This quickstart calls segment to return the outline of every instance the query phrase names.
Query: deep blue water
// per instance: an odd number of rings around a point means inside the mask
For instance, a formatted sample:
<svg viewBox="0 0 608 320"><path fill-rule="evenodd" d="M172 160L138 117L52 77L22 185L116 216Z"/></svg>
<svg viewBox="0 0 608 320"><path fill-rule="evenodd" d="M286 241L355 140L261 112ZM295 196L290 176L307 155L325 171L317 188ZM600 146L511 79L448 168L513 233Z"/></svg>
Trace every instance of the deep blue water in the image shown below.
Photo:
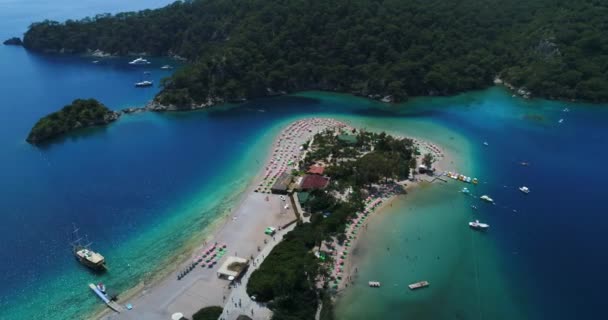
<svg viewBox="0 0 608 320"><path fill-rule="evenodd" d="M215 218L221 208L200 196L252 176L249 170L240 174L237 169L256 169L254 164L274 128L294 118L312 115L334 115L359 121L367 119L397 127L417 121L439 124L466 137L474 147L471 156L478 165L475 174L487 182L478 188L496 199L497 206L482 208L479 213L494 227L488 237L504 264L500 274L512 285L508 291L534 310L528 317L542 319L603 318L603 287L608 284L606 243L608 227L605 204L608 152L605 147L608 138L606 106L569 105L571 113L561 112L564 104L540 100L526 101L512 98L499 88L449 98L419 99L404 106L388 107L346 96L316 93L255 101L241 106L178 114L143 114L127 116L109 127L76 133L43 148L32 147L23 141L33 122L78 97L94 97L114 109L142 104L152 98L157 89L138 90L131 85L142 77L142 69L128 66L125 59L105 59L94 65L91 58L36 55L19 48L1 46L0 94L4 99L0 107L0 169L0 219L0 318L27 319L44 314L50 319L72 318L79 305L86 311L97 301L86 293L86 282L96 278L73 261L67 245L71 224L76 222L95 243L95 248L104 253L115 269L103 280L123 289L154 269L157 262L143 251L150 250L155 254L170 255L194 233ZM0 0L0 40L23 32L30 22L48 17L58 19L79 17L101 12L160 6L166 1L131 2L103 1L20 2ZM157 68L168 60L155 59L148 68L156 82L167 74ZM27 300L48 304L39 311L23 307ZM524 184L533 190L527 197L515 189ZM188 232L174 232L192 221L196 221ZM532 164L528 167L517 165L521 160Z"/></svg>

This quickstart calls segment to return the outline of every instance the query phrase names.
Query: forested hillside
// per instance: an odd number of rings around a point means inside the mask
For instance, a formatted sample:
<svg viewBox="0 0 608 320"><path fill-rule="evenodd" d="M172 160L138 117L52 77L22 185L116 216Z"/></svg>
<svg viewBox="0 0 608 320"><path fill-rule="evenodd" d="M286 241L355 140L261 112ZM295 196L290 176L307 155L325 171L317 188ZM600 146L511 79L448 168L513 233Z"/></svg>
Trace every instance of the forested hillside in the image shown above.
<svg viewBox="0 0 608 320"><path fill-rule="evenodd" d="M490 86L496 75L518 87L525 87L538 96L608 102L608 37L603 34L608 28L608 5L607 1L525 0L463 0L459 1L427 0L199 0L178 2L161 9L113 15L102 15L77 21L56 22L48 21L33 24L24 37L24 45L33 51L80 53L98 49L117 55L145 53L152 55L180 55L192 62L163 83L157 102L185 107L195 104L232 100L309 89L335 90L379 98L390 95L394 101L403 101L409 96L450 94Z"/></svg>

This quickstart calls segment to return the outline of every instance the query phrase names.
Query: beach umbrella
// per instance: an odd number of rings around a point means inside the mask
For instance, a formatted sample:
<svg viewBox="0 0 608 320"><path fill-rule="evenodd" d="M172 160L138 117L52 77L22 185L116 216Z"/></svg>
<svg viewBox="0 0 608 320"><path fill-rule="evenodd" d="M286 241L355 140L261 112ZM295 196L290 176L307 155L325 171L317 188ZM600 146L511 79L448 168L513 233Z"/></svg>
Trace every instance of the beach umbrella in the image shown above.
<svg viewBox="0 0 608 320"><path fill-rule="evenodd" d="M176 313L174 313L171 317L172 320L179 320L184 319L184 315L182 313L178 312Z"/></svg>

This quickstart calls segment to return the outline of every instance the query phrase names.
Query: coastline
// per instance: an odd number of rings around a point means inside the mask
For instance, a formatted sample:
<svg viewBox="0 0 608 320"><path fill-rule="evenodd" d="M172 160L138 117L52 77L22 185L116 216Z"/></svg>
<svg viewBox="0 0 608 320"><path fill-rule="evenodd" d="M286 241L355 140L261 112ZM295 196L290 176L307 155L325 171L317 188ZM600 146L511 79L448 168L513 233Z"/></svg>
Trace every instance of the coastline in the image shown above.
<svg viewBox="0 0 608 320"><path fill-rule="evenodd" d="M407 202L408 191L423 187L428 184L432 183L436 176L417 174L414 181L408 179L405 183L399 182L404 185L405 193L400 195L394 195L387 198L371 213L357 236L351 240L350 246L351 252L344 260L344 278L346 281L341 282L337 288L336 295L332 297L333 304L349 289L349 285L358 280L358 267L361 263L364 257L356 254L359 249L366 244L367 228L380 222L379 219L386 218L385 212L398 200L402 199ZM454 156L443 146L431 143L443 156L438 159L434 164L434 168L436 172L440 173L444 172L453 165ZM429 144L429 142L419 138L407 137L414 140L418 143ZM418 163L422 156L425 152L421 150L421 154L417 158ZM366 281L376 281L373 279L367 279ZM430 151L429 149L424 151Z"/></svg>
<svg viewBox="0 0 608 320"><path fill-rule="evenodd" d="M176 286L174 276L189 265L196 259L196 252L202 251L207 244L216 241L229 244L229 248L239 248L234 253L246 251L249 255L243 256L247 258L255 256L255 243L259 243L257 252L266 251L265 237L260 231L266 225L283 226L297 217L292 214L284 215L281 202L278 195L255 192L259 182L263 179L264 165L260 164L257 174L249 181L243 191L235 195L236 201L233 206L221 214L209 225L201 231L202 235L187 242L178 255L168 259L176 261L152 275L150 279L141 281L135 286L126 290L120 295L118 300L121 304L132 303L135 310L147 310L156 308L178 310L188 316L202 307L217 305L224 305L223 297L229 296L231 291L227 283L212 276L213 272L207 272L184 286ZM447 167L452 158L440 147L417 138L398 136L413 139L420 149L418 160L427 152L433 152L438 159L434 167L438 172ZM93 314L92 319L137 319L136 312L130 311L117 315L103 305L99 311ZM272 163L273 149L279 144L287 129L295 123L312 119L307 119L280 125L284 128L274 135L271 145L266 148L267 155L264 164ZM265 207L264 198L274 210L280 212L278 216L262 221L247 212L259 211ZM416 181L406 180L404 186L406 191L425 183L434 177L417 175ZM360 261L351 255L346 259L345 276L354 277L353 271ZM377 207L371 215L378 216L400 196L393 195L385 199L381 205ZM194 301L179 301L179 296L195 296L201 292L205 292L206 299L198 301L199 305L193 305ZM234 241L234 231L239 228L234 222L246 223L249 227L247 231L241 228L242 235L238 241ZM145 319L162 319L161 312L144 313ZM355 251L360 244L360 235L353 240L352 247ZM170 297L153 297L164 295L157 292L176 292ZM348 127L353 126L347 122L332 120ZM347 282L342 282L338 290L343 290ZM271 242L276 245L280 240ZM375 223L367 220L366 224ZM434 151L428 147L433 145ZM317 133L310 131L310 135ZM309 138L302 138L303 142Z"/></svg>
<svg viewBox="0 0 608 320"><path fill-rule="evenodd" d="M230 294L229 282L216 278L212 270L203 270L204 274L199 274L185 285L177 285L174 276L189 265L191 259L196 259L197 253L213 241L228 244L228 254L243 257L248 259L261 251L265 251L267 246L276 245L280 240L269 241L268 237L262 233L265 226L284 226L296 219L293 209L285 209L279 195L254 192L259 182L264 179L264 165L260 162L261 166L242 192L237 195L238 199L231 208L216 218L214 222L203 230L204 236L198 237L199 241L191 241L180 251L185 253L175 257L176 263L168 264L165 272L161 271L152 276L151 280L124 291L119 298L119 304L133 303L134 309L117 315L104 306L92 315L92 319L165 319L168 315L164 309L177 308L187 316L206 306L224 305L222 298ZM272 144L267 148L266 164L274 157L272 151L282 138L285 133L294 123L318 120L319 118L306 118L290 123L274 136ZM206 299L195 302L189 298L204 291ZM321 124L321 129L315 126L307 134L312 136L323 128ZM275 213L259 216L255 214L263 211ZM338 120L320 118L339 124ZM309 136L300 137L302 142L308 140ZM166 292L176 292L167 297ZM145 313L137 315L137 310ZM182 280L177 283L183 283L189 280ZM158 309L150 312L151 309Z"/></svg>
<svg viewBox="0 0 608 320"><path fill-rule="evenodd" d="M158 286L187 262L194 251L203 248L202 243L206 242L221 230L229 221L230 211L226 209L223 213L218 215L206 228L201 231L205 235L202 235L202 240L197 240L191 239L181 248L180 252L185 252L185 254L180 254L168 259L176 261L165 266L166 271L159 270L153 274L149 281L141 280L139 284L120 293L118 300L121 304L133 299L145 292L153 289ZM255 184L258 174L254 178L248 181L244 189L236 197L236 199L233 203L235 208L241 207L247 198L247 194L251 193L255 188ZM95 320L108 319L112 319L113 311L108 308L104 305L100 305L91 314L89 318ZM278 139L277 135L273 140L271 145L266 148L267 155L266 159L266 163L270 157L270 151ZM137 108L146 112L145 108Z"/></svg>

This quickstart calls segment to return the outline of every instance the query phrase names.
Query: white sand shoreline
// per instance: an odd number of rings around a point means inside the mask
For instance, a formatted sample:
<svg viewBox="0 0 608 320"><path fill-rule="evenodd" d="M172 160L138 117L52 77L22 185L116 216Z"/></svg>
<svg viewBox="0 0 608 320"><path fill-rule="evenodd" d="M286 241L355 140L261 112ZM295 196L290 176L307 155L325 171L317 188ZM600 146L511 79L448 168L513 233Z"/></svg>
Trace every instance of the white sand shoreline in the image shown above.
<svg viewBox="0 0 608 320"><path fill-rule="evenodd" d="M268 150L268 154L259 172L240 195L234 207L218 217L212 224L200 232L205 232L205 240L194 249L189 257L185 258L162 277L144 285L141 284L123 293L120 300L121 304L129 303L133 304L133 310L117 314L105 310L95 315L93 319L169 319L172 313L180 312L188 317L201 308L214 305L227 307L225 312L234 311L231 315L225 314L226 319L238 316L238 312L248 314L226 302L237 296L244 300L250 300L242 288L230 289L228 281L219 279L215 273L221 262L212 268L196 267L181 280L176 279L181 270L196 260L207 243L219 242L227 244L228 252L227 256L236 255L249 259L253 256L259 265L264 257L263 252L267 253L279 242L263 234L264 227L285 225L296 218L291 208L286 210L279 195L269 194L269 187L261 188L259 184L270 185L280 173L289 170L287 163L295 155L301 155L298 147L316 133L331 125L347 127L345 123L331 119L312 118L298 121L290 124L279 133ZM288 137L285 131L294 130L294 124L303 122L309 124L315 121L319 122L303 131L299 137ZM246 301L247 308L257 309L256 318L269 318L269 311L265 310ZM349 256L346 265L346 275L350 276L358 261ZM376 211L381 211L393 202L396 196L386 199ZM445 164L450 157L442 156L437 163L437 168L446 168ZM408 190L419 183L408 182ZM357 246L359 236L353 242L353 249ZM377 216L380 212L374 212L372 216ZM426 150L420 150L423 155ZM250 275L251 269L245 277ZM421 139L416 141L424 143ZM438 149L444 155L442 149Z"/></svg>
<svg viewBox="0 0 608 320"><path fill-rule="evenodd" d="M134 309L120 314L111 313L106 309L94 315L93 319L169 319L173 312L182 312L187 318L204 306L224 305L224 298L230 296L229 282L218 278L215 272L223 260L217 265L211 268L196 267L181 280L177 281L177 274L191 264L192 259L196 259L207 243L219 242L227 244L228 252L227 256L237 255L248 259L257 256L259 252L268 250L266 247L279 243L263 233L265 227L284 225L296 219L292 208L285 209L284 204L279 195L254 192L259 186L260 181L267 177L271 161L276 154L271 151L280 145L290 149L281 154L287 158L300 153L298 147L313 135L329 126L346 126L341 122L331 119L312 118L312 119L299 120L289 125L275 138L259 174L249 183L233 210L219 216L211 226L205 228L205 241L194 249L190 257L186 258L163 277L144 285L139 285L125 292L120 298L120 304L131 303ZM303 122L308 125L298 137L286 137L286 130L294 129L293 124ZM282 166L284 161L277 165L278 161L274 160L276 168L286 170ZM270 169L273 174L278 170Z"/></svg>
<svg viewBox="0 0 608 320"><path fill-rule="evenodd" d="M360 230L360 234L352 240L350 248L351 252L344 260L344 279L346 280L341 282L337 289L338 295L334 297L334 301L340 298L348 288L351 285L358 279L358 267L361 263L364 257L352 254L365 244L365 233L369 225L378 223L378 220L386 216L382 214L400 197L407 197L407 193L402 195L394 195L383 201L382 205L377 208L369 216L364 225ZM447 152L445 147L434 145L435 152L440 152L442 156L437 158L437 160L434 164L434 168L436 172L441 173L453 167L453 157L451 153ZM421 174L417 174L418 181L413 181L407 180L405 187L406 192L419 187L423 184L430 183L435 177ZM422 139L407 137L419 143L424 144L429 143ZM419 164L422 157L428 150L423 149L418 159ZM364 281L375 281L372 279L367 279Z"/></svg>

